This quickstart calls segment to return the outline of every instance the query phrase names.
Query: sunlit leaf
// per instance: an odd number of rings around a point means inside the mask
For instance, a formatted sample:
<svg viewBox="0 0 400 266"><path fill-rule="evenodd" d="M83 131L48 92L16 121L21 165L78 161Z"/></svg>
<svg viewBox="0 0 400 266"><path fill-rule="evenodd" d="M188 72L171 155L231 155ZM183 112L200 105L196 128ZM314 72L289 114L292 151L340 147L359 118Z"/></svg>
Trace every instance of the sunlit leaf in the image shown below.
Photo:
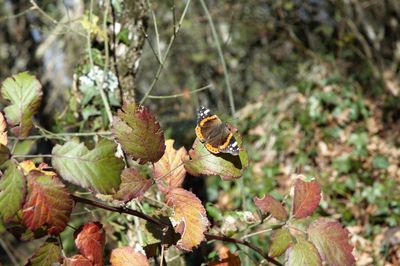
<svg viewBox="0 0 400 266"><path fill-rule="evenodd" d="M234 156L230 154L226 153L222 153L216 154L210 153L205 147L203 143L196 139L191 150L189 151L189 155L185 160L185 169L191 174L197 176L202 174L205 175L219 175L224 180L229 180L238 178L242 176L243 172L248 166L248 156L245 150L240 151L239 156Z"/></svg>
<svg viewBox="0 0 400 266"><path fill-rule="evenodd" d="M12 234L13 236L19 240L26 241L42 238L44 236L48 235L47 229L43 226L38 229L33 231L28 228L24 223L22 218L23 214L22 209L20 209L11 220L7 222L6 226L6 230Z"/></svg>
<svg viewBox="0 0 400 266"><path fill-rule="evenodd" d="M133 159L137 160L141 163L144 163L148 161L152 162L156 162L163 156L165 148L163 131L162 131L158 122L153 114L149 109L142 106L137 106L134 104L127 104L122 107L122 110L118 110L118 116L113 118L113 131L118 142L122 145L122 149L130 155Z"/></svg>
<svg viewBox="0 0 400 266"><path fill-rule="evenodd" d="M59 180L57 176L51 176L45 175L41 172L37 171L30 171L28 178L28 193L26 201L23 208L23 223L31 230L35 230L45 225L48 229L48 233L53 234L57 234L63 231L69 219L73 206L73 200L68 190L63 183Z"/></svg>
<svg viewBox="0 0 400 266"><path fill-rule="evenodd" d="M174 140L165 140L166 149L163 157L159 161L154 164L154 178L156 181L157 185L161 191L168 191L168 189L172 189L181 186L184 180L186 173L186 171L183 164L183 160L187 153L185 148L181 147L178 151L173 148Z"/></svg>
<svg viewBox="0 0 400 266"><path fill-rule="evenodd" d="M167 205L173 207L173 213L170 219L174 226L176 232L181 234L181 239L177 243L177 247L183 250L190 251L204 240L204 232L208 229L209 223L206 214L206 212L201 202L193 193L181 188L176 188L171 190L166 196L166 201Z"/></svg>
<svg viewBox="0 0 400 266"><path fill-rule="evenodd" d="M340 266L355 265L355 260L352 254L353 246L349 242L349 234L348 230L344 229L338 222L325 218L320 218L309 225L308 232L309 240L315 245L324 261L326 261L328 265L342 265Z"/></svg>
<svg viewBox="0 0 400 266"><path fill-rule="evenodd" d="M299 239L297 243L290 248L289 247L288 253L288 257L286 265L291 266L318 266L322 265L321 259L315 246L311 243L305 240Z"/></svg>
<svg viewBox="0 0 400 266"><path fill-rule="evenodd" d="M293 216L296 218L303 218L311 215L318 206L321 198L321 189L319 183L315 181L307 182L302 181L301 179L297 179L294 185L293 209Z"/></svg>
<svg viewBox="0 0 400 266"><path fill-rule="evenodd" d="M105 233L103 227L100 223L96 222L92 222L85 224L78 229L75 233L75 243L77 247L80 251L82 255L89 259L93 264L95 266L100 266L104 264L103 259L103 253L105 242Z"/></svg>
<svg viewBox="0 0 400 266"><path fill-rule="evenodd" d="M236 254L232 254L229 249L229 248L224 246L220 248L219 249L218 251L220 260L209 263L209 266L239 266L241 265L241 261L238 255Z"/></svg>
<svg viewBox="0 0 400 266"><path fill-rule="evenodd" d="M284 221L287 220L288 216L286 209L283 207L282 203L271 196L269 195L265 195L264 197L260 199L256 197L252 198L254 202L261 211L266 214L271 212L271 215L277 219Z"/></svg>
<svg viewBox="0 0 400 266"><path fill-rule="evenodd" d="M121 175L121 182L120 187L117 193L113 195L114 198L126 202L130 201L134 198L138 198L142 197L152 184L152 181L142 176L137 169L133 168L124 169Z"/></svg>
<svg viewBox="0 0 400 266"><path fill-rule="evenodd" d="M269 255L272 257L277 257L283 254L287 249L292 242L292 238L290 233L288 229L286 228L283 228L276 230L272 236L271 241L271 243L269 251Z"/></svg>
<svg viewBox="0 0 400 266"><path fill-rule="evenodd" d="M52 238L50 238L46 240L46 241L42 246L37 249L35 253L29 260L27 264L27 265L34 266L52 266L56 265L61 262L61 249L59 245L57 240Z"/></svg>
<svg viewBox="0 0 400 266"><path fill-rule="evenodd" d="M84 188L88 188L103 194L114 194L118 189L121 181L120 179L120 175L124 167L124 163L122 159L115 157L116 145L114 142L104 139L102 139L93 150L88 150L83 143L80 143L73 141L68 142L61 146L57 145L53 148L52 155L53 155L52 164L63 179L80 186Z"/></svg>
<svg viewBox="0 0 400 266"><path fill-rule="evenodd" d="M29 160L26 160L19 163L19 167L20 167L24 174L24 175L28 175L33 170L41 172L44 175L51 176L53 176L58 175L55 172L47 170L49 167L46 163L40 163L37 167L36 165L33 161Z"/></svg>
<svg viewBox="0 0 400 266"><path fill-rule="evenodd" d="M0 180L0 213L5 221L9 220L15 215L17 211L21 209L24 199L26 191L26 181L25 177L15 164L10 163L8 167L3 175Z"/></svg>
<svg viewBox="0 0 400 266"><path fill-rule="evenodd" d="M6 128L7 126L6 121L2 113L0 111L0 144L6 146L8 142L8 138Z"/></svg>
<svg viewBox="0 0 400 266"><path fill-rule="evenodd" d="M147 266L150 264L149 263L146 256L139 252L136 252L133 248L129 247L122 247L114 249L111 253L110 260L112 266Z"/></svg>
<svg viewBox="0 0 400 266"><path fill-rule="evenodd" d="M70 258L64 258L63 266L93 266L93 263L87 258L80 254L77 254Z"/></svg>
<svg viewBox="0 0 400 266"><path fill-rule="evenodd" d="M29 132L33 125L32 118L38 111L42 95L42 86L36 78L26 72L22 72L6 79L3 83L1 89L1 93L2 97L11 103L3 109L6 116L7 121L12 128L11 130L16 136L23 137L28 136Z"/></svg>

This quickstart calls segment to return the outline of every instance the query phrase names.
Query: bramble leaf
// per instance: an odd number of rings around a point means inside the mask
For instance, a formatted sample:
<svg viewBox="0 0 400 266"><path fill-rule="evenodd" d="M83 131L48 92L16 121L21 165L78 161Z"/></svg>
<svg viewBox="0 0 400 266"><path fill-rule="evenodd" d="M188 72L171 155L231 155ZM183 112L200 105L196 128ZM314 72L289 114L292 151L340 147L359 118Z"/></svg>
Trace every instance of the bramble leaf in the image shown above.
<svg viewBox="0 0 400 266"><path fill-rule="evenodd" d="M124 167L124 163L122 159L115 157L116 144L114 142L104 139L102 139L93 150L88 150L84 144L73 141L68 142L61 146L57 144L52 151L52 165L58 172L63 179L82 187L91 189L99 193L106 194L114 194L118 189L121 181L120 179L120 175Z"/></svg>
<svg viewBox="0 0 400 266"><path fill-rule="evenodd" d="M271 196L269 195L265 195L264 197L260 199L256 197L252 198L254 202L261 211L266 214L267 213L271 213L272 216L277 219L283 221L287 220L288 216L286 209L283 207L282 203Z"/></svg>
<svg viewBox="0 0 400 266"><path fill-rule="evenodd" d="M49 234L57 234L63 231L69 219L73 206L73 200L68 190L63 183L59 180L57 176L49 176L34 170L29 173L28 180L28 194L23 209L23 214L22 218L24 223L29 229L33 231L43 226L47 226Z"/></svg>
<svg viewBox="0 0 400 266"><path fill-rule="evenodd" d="M2 113L0 111L0 144L6 146L8 142L8 138L6 128L7 126L6 121Z"/></svg>
<svg viewBox="0 0 400 266"><path fill-rule="evenodd" d="M165 150L164 137L163 131L161 129L159 123L151 111L147 108L143 106L137 106L134 104L127 104L122 107L122 109L118 110L118 116L114 116L113 121L113 132L118 142L122 145L122 149L140 163L146 163L147 161L156 162L163 156Z"/></svg>
<svg viewBox="0 0 400 266"><path fill-rule="evenodd" d="M8 167L3 175L0 180L0 213L5 221L10 220L22 207L23 202L25 197L26 189L26 178L14 163L10 163Z"/></svg>
<svg viewBox="0 0 400 266"><path fill-rule="evenodd" d="M103 259L103 252L105 244L105 233L103 227L100 223L96 222L91 222L85 224L78 229L75 233L75 243L77 247L80 251L82 255L89 259L93 264L95 266L101 266L104 264Z"/></svg>
<svg viewBox="0 0 400 266"><path fill-rule="evenodd" d="M293 216L298 219L307 217L307 216L311 215L318 206L321 198L321 189L319 184L317 181L305 182L298 178L295 182L294 186L293 209Z"/></svg>
<svg viewBox="0 0 400 266"><path fill-rule="evenodd" d="M232 254L229 249L228 247L223 246L218 250L220 259L209 264L209 266L239 266L241 265L241 261L238 255L236 254Z"/></svg>
<svg viewBox="0 0 400 266"><path fill-rule="evenodd" d="M139 252L136 252L133 248L129 247L121 247L115 249L111 252L110 261L111 265L114 266L147 266L150 264L149 263L146 256Z"/></svg>
<svg viewBox="0 0 400 266"><path fill-rule="evenodd" d="M187 171L191 174L197 176L202 174L207 175L219 175L224 180L230 180L240 178L248 165L248 156L245 150L240 151L239 156L234 156L230 154L226 153L213 154L206 149L203 143L196 139L191 150L189 152L189 156L186 157L184 164Z"/></svg>
<svg viewBox="0 0 400 266"><path fill-rule="evenodd" d="M128 168L124 169L121 175L121 182L120 187L117 193L113 195L114 198L122 201L127 202L133 199L142 197L152 184L152 181L149 179L147 179L140 174L139 171L134 168Z"/></svg>
<svg viewBox="0 0 400 266"><path fill-rule="evenodd" d="M46 240L46 241L35 253L29 260L27 264L27 265L32 266L51 266L56 265L61 262L61 249L59 245L57 240L52 238L50 238Z"/></svg>
<svg viewBox="0 0 400 266"><path fill-rule="evenodd" d="M289 247L288 253L288 257L287 264L285 265L292 266L318 266L322 265L321 259L316 248L313 244L308 241L300 239L298 239L298 242L290 248Z"/></svg>
<svg viewBox="0 0 400 266"><path fill-rule="evenodd" d="M4 108L4 112L7 118L7 121L12 128L11 130L16 136L23 137L28 136L29 132L33 125L32 118L38 111L42 95L42 86L36 78L26 72L22 72L6 79L3 83L1 89L1 93L2 97L10 102L8 106Z"/></svg>
<svg viewBox="0 0 400 266"><path fill-rule="evenodd" d="M348 230L342 227L338 222L325 218L320 218L312 223L311 223L307 231L308 233L309 240L315 245L324 261L326 261L328 265L341 265L346 266L355 264L355 260L352 254L353 246L349 242L349 234Z"/></svg>
<svg viewBox="0 0 400 266"><path fill-rule="evenodd" d="M181 239L177 243L177 247L183 250L190 251L204 240L204 232L208 229L209 223L205 210L200 200L192 192L179 188L173 188L166 196L166 201L167 205L173 207L173 213L170 219L177 233L181 234Z"/></svg>
<svg viewBox="0 0 400 266"><path fill-rule="evenodd" d="M163 156L159 161L154 164L154 168L153 170L154 174L154 178L160 190L166 193L170 189L172 189L177 187L181 187L185 177L186 173L183 163L184 158L187 153L186 149L182 146L179 150L175 150L173 146L175 140L166 140L165 143L166 148L165 152Z"/></svg>
<svg viewBox="0 0 400 266"><path fill-rule="evenodd" d="M286 228L283 228L276 230L272 236L271 241L271 243L269 251L269 255L272 257L277 257L283 254L287 249L292 242L292 238L290 233L288 229Z"/></svg>
<svg viewBox="0 0 400 266"><path fill-rule="evenodd" d="M63 266L93 266L93 263L87 258L80 254L77 254L70 258L64 258Z"/></svg>
<svg viewBox="0 0 400 266"><path fill-rule="evenodd" d="M2 144L0 144L0 165L1 165L7 161L7 160L10 159L10 155L11 157L10 151L7 146L6 146Z"/></svg>

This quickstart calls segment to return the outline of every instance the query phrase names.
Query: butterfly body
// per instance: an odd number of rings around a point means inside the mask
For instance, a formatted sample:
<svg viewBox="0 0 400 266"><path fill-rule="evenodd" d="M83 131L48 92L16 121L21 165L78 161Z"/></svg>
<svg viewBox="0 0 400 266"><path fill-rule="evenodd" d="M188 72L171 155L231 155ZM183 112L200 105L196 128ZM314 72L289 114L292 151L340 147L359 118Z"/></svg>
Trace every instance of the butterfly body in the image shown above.
<svg viewBox="0 0 400 266"><path fill-rule="evenodd" d="M231 131L226 124L221 121L218 116L214 114L207 108L201 107L198 112L198 117L196 129L196 134L199 139L211 153L217 154L221 152L224 153L229 153L235 156L239 154L240 150L237 142Z"/></svg>

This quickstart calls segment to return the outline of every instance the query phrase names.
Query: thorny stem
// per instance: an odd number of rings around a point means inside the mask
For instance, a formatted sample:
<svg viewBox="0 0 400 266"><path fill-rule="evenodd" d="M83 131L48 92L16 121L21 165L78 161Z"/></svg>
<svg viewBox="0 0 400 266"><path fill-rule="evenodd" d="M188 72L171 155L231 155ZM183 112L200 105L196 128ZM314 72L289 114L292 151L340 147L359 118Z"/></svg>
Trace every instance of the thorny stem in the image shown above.
<svg viewBox="0 0 400 266"><path fill-rule="evenodd" d="M138 211L125 207L117 207L111 206L89 199L83 198L73 195L72 196L76 203L77 202L90 205L96 207L114 212L122 213L132 215L143 219L149 222L159 226L165 231L167 230L170 225L167 223ZM278 266L283 266L281 263L270 257L264 253L264 251L253 244L245 240L232 238L225 236L220 236L206 233L205 236L207 241L216 240L238 244L246 246L253 250L262 256L266 260L271 263Z"/></svg>

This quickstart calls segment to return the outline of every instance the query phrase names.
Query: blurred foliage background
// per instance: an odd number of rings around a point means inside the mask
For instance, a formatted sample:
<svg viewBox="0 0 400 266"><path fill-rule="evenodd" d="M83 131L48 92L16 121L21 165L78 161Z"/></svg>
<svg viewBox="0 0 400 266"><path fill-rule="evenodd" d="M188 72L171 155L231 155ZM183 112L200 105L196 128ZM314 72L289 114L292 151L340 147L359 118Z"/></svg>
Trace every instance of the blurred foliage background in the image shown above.
<svg viewBox="0 0 400 266"><path fill-rule="evenodd" d="M45 87L44 103L35 123L54 132L90 132L108 130L108 119L103 100L95 84L98 76L103 77L104 91L113 112L120 106L122 98L140 100L152 88L145 103L155 112L168 138L174 138L177 144L190 148L195 137L194 130L197 107L206 105L238 128L251 159L250 167L240 181L222 183L218 177L196 178L188 176L186 185L204 201L214 226L231 235L249 232L244 211L256 211L251 197L269 193L283 200L296 174L314 176L323 186L323 201L318 211L320 215L335 217L351 232L358 265L400 265L400 255L400 2L396 0L339 0L292 0L206 1L209 17L200 1L191 1L180 28L179 21L187 1L124 1L120 0L88 1L76 0L42 1L2 0L0 7L0 80L20 71L28 70L39 78ZM48 153L54 143L50 141L27 142L20 151ZM269 234L259 234L248 239L267 249ZM201 248L193 254L185 255L188 265L194 256L204 261L208 254ZM107 217L111 228L123 223L116 217ZM8 238L1 243L0 250L9 248L14 240ZM218 52L219 44L226 63L226 73ZM29 251L17 247L20 256L28 256ZM215 27L219 42L214 37L211 27ZM229 84L232 90L233 102L229 100ZM164 55L169 51L165 63L158 54ZM206 90L195 91L205 86L210 86ZM242 261L249 262L245 255Z"/></svg>

